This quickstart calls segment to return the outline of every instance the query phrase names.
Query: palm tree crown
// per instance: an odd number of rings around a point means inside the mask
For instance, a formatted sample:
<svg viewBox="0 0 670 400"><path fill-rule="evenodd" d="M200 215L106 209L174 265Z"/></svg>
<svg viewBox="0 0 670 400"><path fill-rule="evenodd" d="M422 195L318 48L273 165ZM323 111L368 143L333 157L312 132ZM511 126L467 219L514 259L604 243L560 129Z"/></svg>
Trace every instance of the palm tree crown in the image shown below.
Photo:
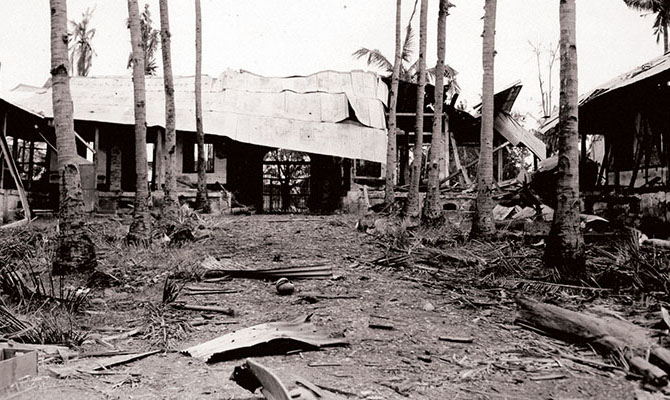
<svg viewBox="0 0 670 400"><path fill-rule="evenodd" d="M664 39L664 50L666 54L668 51L668 27L670 24L670 0L624 0L625 4L629 7L637 10L650 12L656 15L653 27L658 42L662 39Z"/></svg>
<svg viewBox="0 0 670 400"><path fill-rule="evenodd" d="M95 54L91 44L97 29L89 29L89 25L91 20L94 9L87 9L82 15L81 21L77 22L73 20L69 20L72 30L70 33L70 62L74 73L74 66L76 65L76 76L87 76L92 63L92 59Z"/></svg>

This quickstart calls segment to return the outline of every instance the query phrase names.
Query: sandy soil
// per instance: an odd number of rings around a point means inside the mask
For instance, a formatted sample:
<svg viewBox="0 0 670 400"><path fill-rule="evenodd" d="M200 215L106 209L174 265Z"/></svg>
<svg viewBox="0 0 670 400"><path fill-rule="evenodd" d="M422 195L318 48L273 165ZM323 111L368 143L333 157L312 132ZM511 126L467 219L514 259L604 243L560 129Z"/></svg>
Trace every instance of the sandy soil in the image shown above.
<svg viewBox="0 0 670 400"><path fill-rule="evenodd" d="M111 237L101 248L101 269L117 276L122 284L94 292L88 314L81 314L79 322L96 333L96 328L147 329L143 318L150 304L159 304L164 280L169 273L193 271L207 255L218 257L225 265L253 268L326 263L332 264L337 279L296 282L297 294L279 297L272 282L240 279L206 285L238 291L233 293L189 297L187 301L234 308L237 316L205 315L208 323L194 327L173 345L178 350L248 326L310 314L315 324L333 334L344 334L351 345L285 355L256 358L288 382L295 375L350 394L345 399L632 399L640 382L627 380L624 371L607 372L559 357L558 351L604 362L598 355L537 334L515 325L513 294L501 289L475 288L476 276L455 267L445 266L437 277L421 272L374 267L370 262L383 254L372 236L354 230L355 220L347 216L218 216L208 239L178 248L128 249L114 243ZM234 367L241 364L242 360L208 364L173 350L109 370L113 375L92 376L84 374L62 380L49 375L49 368L60 366L60 357L41 358L39 378L18 383L5 396L12 399L260 399L229 380ZM140 335L112 343L118 349L142 351L151 347L152 338ZM166 320L201 321L203 312L169 311ZM346 298L321 299L313 305L301 298L306 292ZM110 350L99 343L86 343L80 351ZM472 343L451 343L439 337L472 337ZM113 236L109 223L97 225L102 235ZM372 329L370 323L392 325L394 330Z"/></svg>

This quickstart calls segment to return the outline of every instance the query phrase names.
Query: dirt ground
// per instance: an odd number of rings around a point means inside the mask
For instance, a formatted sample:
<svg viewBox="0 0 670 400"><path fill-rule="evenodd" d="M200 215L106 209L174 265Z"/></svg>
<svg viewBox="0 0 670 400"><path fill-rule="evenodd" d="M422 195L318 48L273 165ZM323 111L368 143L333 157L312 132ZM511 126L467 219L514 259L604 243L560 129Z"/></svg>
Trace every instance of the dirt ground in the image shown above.
<svg viewBox="0 0 670 400"><path fill-rule="evenodd" d="M207 256L217 257L226 267L261 268L328 263L334 270L334 279L295 281L297 292L290 296L278 296L272 282L238 279L215 283L189 283L194 285L235 290L236 293L188 296L188 302L234 308L235 316L188 311L166 310L165 323L200 321L172 343L174 351L158 353L144 359L110 369L108 375L79 374L62 380L51 375L49 369L62 366L60 357L41 357L38 378L20 382L4 394L8 399L262 399L258 392L255 396L228 379L241 360L207 364L176 351L245 327L310 314L315 324L333 335L344 335L350 345L278 356L254 357L288 382L294 375L306 378L314 383L341 391L346 399L634 399L641 382L628 379L626 373L619 370L605 371L564 358L565 353L604 363L608 361L591 351L548 338L515 324L514 294L502 288L479 288L477 273L446 264L437 275L423 270L383 268L371 263L384 252L371 235L355 230L355 218L348 216L252 216L218 216L209 223L208 238L176 248L156 246L151 249L131 249L119 244L123 221L95 220L93 227L99 237L100 269L120 279L118 285L95 291L77 322L90 332L89 339L138 327L145 333L111 343L116 349L140 351L156 348L155 337L147 333L146 317L151 304L160 304L163 284L168 274L197 272L198 264ZM77 351L109 351L109 347L90 339ZM598 298L584 306L616 306L615 300ZM472 343L456 343L438 339L442 337L472 337ZM322 298L313 304L304 300L305 293L339 298ZM392 330L373 329L371 323L393 326Z"/></svg>

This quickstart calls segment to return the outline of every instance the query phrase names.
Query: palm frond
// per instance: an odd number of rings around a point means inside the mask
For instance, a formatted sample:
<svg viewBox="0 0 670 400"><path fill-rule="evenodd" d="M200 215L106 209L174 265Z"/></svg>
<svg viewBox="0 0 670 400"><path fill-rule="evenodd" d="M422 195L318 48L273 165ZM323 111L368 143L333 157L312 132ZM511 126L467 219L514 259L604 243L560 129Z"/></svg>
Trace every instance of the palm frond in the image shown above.
<svg viewBox="0 0 670 400"><path fill-rule="evenodd" d="M378 68L385 73L391 73L393 69L393 65L378 49L374 49L360 48L351 55L357 59L367 58L367 64L370 66L374 66Z"/></svg>

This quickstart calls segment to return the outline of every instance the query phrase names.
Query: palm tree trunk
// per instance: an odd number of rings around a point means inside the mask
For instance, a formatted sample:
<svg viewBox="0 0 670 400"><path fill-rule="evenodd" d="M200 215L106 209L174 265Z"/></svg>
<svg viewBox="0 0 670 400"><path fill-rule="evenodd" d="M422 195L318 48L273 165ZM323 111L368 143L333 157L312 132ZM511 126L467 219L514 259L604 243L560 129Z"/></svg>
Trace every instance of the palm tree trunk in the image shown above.
<svg viewBox="0 0 670 400"><path fill-rule="evenodd" d="M201 4L200 0L195 0L196 28L196 60L195 83L195 104L196 120L197 142L197 174L198 176L197 185L196 208L200 209L205 213L211 212L206 185L206 166L204 144L204 136L202 116L202 86L201 82L202 78L201 66L202 62L202 39Z"/></svg>
<svg viewBox="0 0 670 400"><path fill-rule="evenodd" d="M388 119L387 159L385 189L385 203L388 207L393 204L395 199L396 167L396 129L397 123L396 116L400 69L402 61L401 6L401 0L397 0L396 9L395 42L395 57L392 77Z"/></svg>
<svg viewBox="0 0 670 400"><path fill-rule="evenodd" d="M472 234L476 237L488 238L495 233L495 227L492 215L493 203L492 195L493 177L493 154L492 156L494 121L494 66L495 44L496 0L485 0L485 7L483 42L483 52L482 56L483 68L482 102L480 142L480 149L477 178L478 184L476 211L473 221Z"/></svg>
<svg viewBox="0 0 670 400"><path fill-rule="evenodd" d="M578 168L579 156L578 144L579 140L578 127L578 77L576 41L575 0L562 0L559 7L560 19L560 98L558 152L557 205L544 256L545 266L555 268L569 280L573 280L584 272L584 246L582 234L580 230L579 172Z"/></svg>
<svg viewBox="0 0 670 400"><path fill-rule="evenodd" d="M663 27L663 31L664 49L664 54L667 54L669 51L669 43L668 30L668 26L667 24Z"/></svg>
<svg viewBox="0 0 670 400"><path fill-rule="evenodd" d="M144 53L142 48L138 5L136 0L128 0L129 24L131 37L132 53L134 100L135 132L135 146L136 192L134 204L133 218L127 238L129 243L148 245L151 239L151 223L148 205L147 156L146 151L146 106Z"/></svg>
<svg viewBox="0 0 670 400"><path fill-rule="evenodd" d="M165 174L164 197L164 209L169 212L175 209L178 205L178 200L176 190L176 129L174 88L171 61L171 52L170 41L171 37L169 25L169 17L167 0L160 0L159 5L160 9L161 41L164 78L166 129L165 130L164 162Z"/></svg>
<svg viewBox="0 0 670 400"><path fill-rule="evenodd" d="M75 271L92 271L97 263L95 249L85 227L85 211L79 171L74 132L73 107L69 84L69 74L70 64L68 58L67 39L67 12L65 0L50 0L51 16L51 58L52 96L56 142L58 150L58 166L60 175L59 228L56 251L53 260L53 274L60 275Z"/></svg>
<svg viewBox="0 0 670 400"><path fill-rule="evenodd" d="M421 177L421 171L422 161L424 104L426 72L426 63L425 59L427 32L427 18L428 0L421 0L420 17L420 30L418 72L417 98L416 109L415 136L414 158L411 167L410 182L408 194L403 213L408 220L415 224L419 222L420 216L420 199L419 188Z"/></svg>
<svg viewBox="0 0 670 400"><path fill-rule="evenodd" d="M437 221L442 215L442 208L439 201L440 193L440 173L441 163L444 159L444 138L442 130L442 119L444 100L444 88L446 33L446 20L448 12L448 0L439 0L439 8L437 34L437 62L435 74L435 89L434 112L432 131L432 141L429 153L428 174L428 188L423 213L424 219L430 221Z"/></svg>

